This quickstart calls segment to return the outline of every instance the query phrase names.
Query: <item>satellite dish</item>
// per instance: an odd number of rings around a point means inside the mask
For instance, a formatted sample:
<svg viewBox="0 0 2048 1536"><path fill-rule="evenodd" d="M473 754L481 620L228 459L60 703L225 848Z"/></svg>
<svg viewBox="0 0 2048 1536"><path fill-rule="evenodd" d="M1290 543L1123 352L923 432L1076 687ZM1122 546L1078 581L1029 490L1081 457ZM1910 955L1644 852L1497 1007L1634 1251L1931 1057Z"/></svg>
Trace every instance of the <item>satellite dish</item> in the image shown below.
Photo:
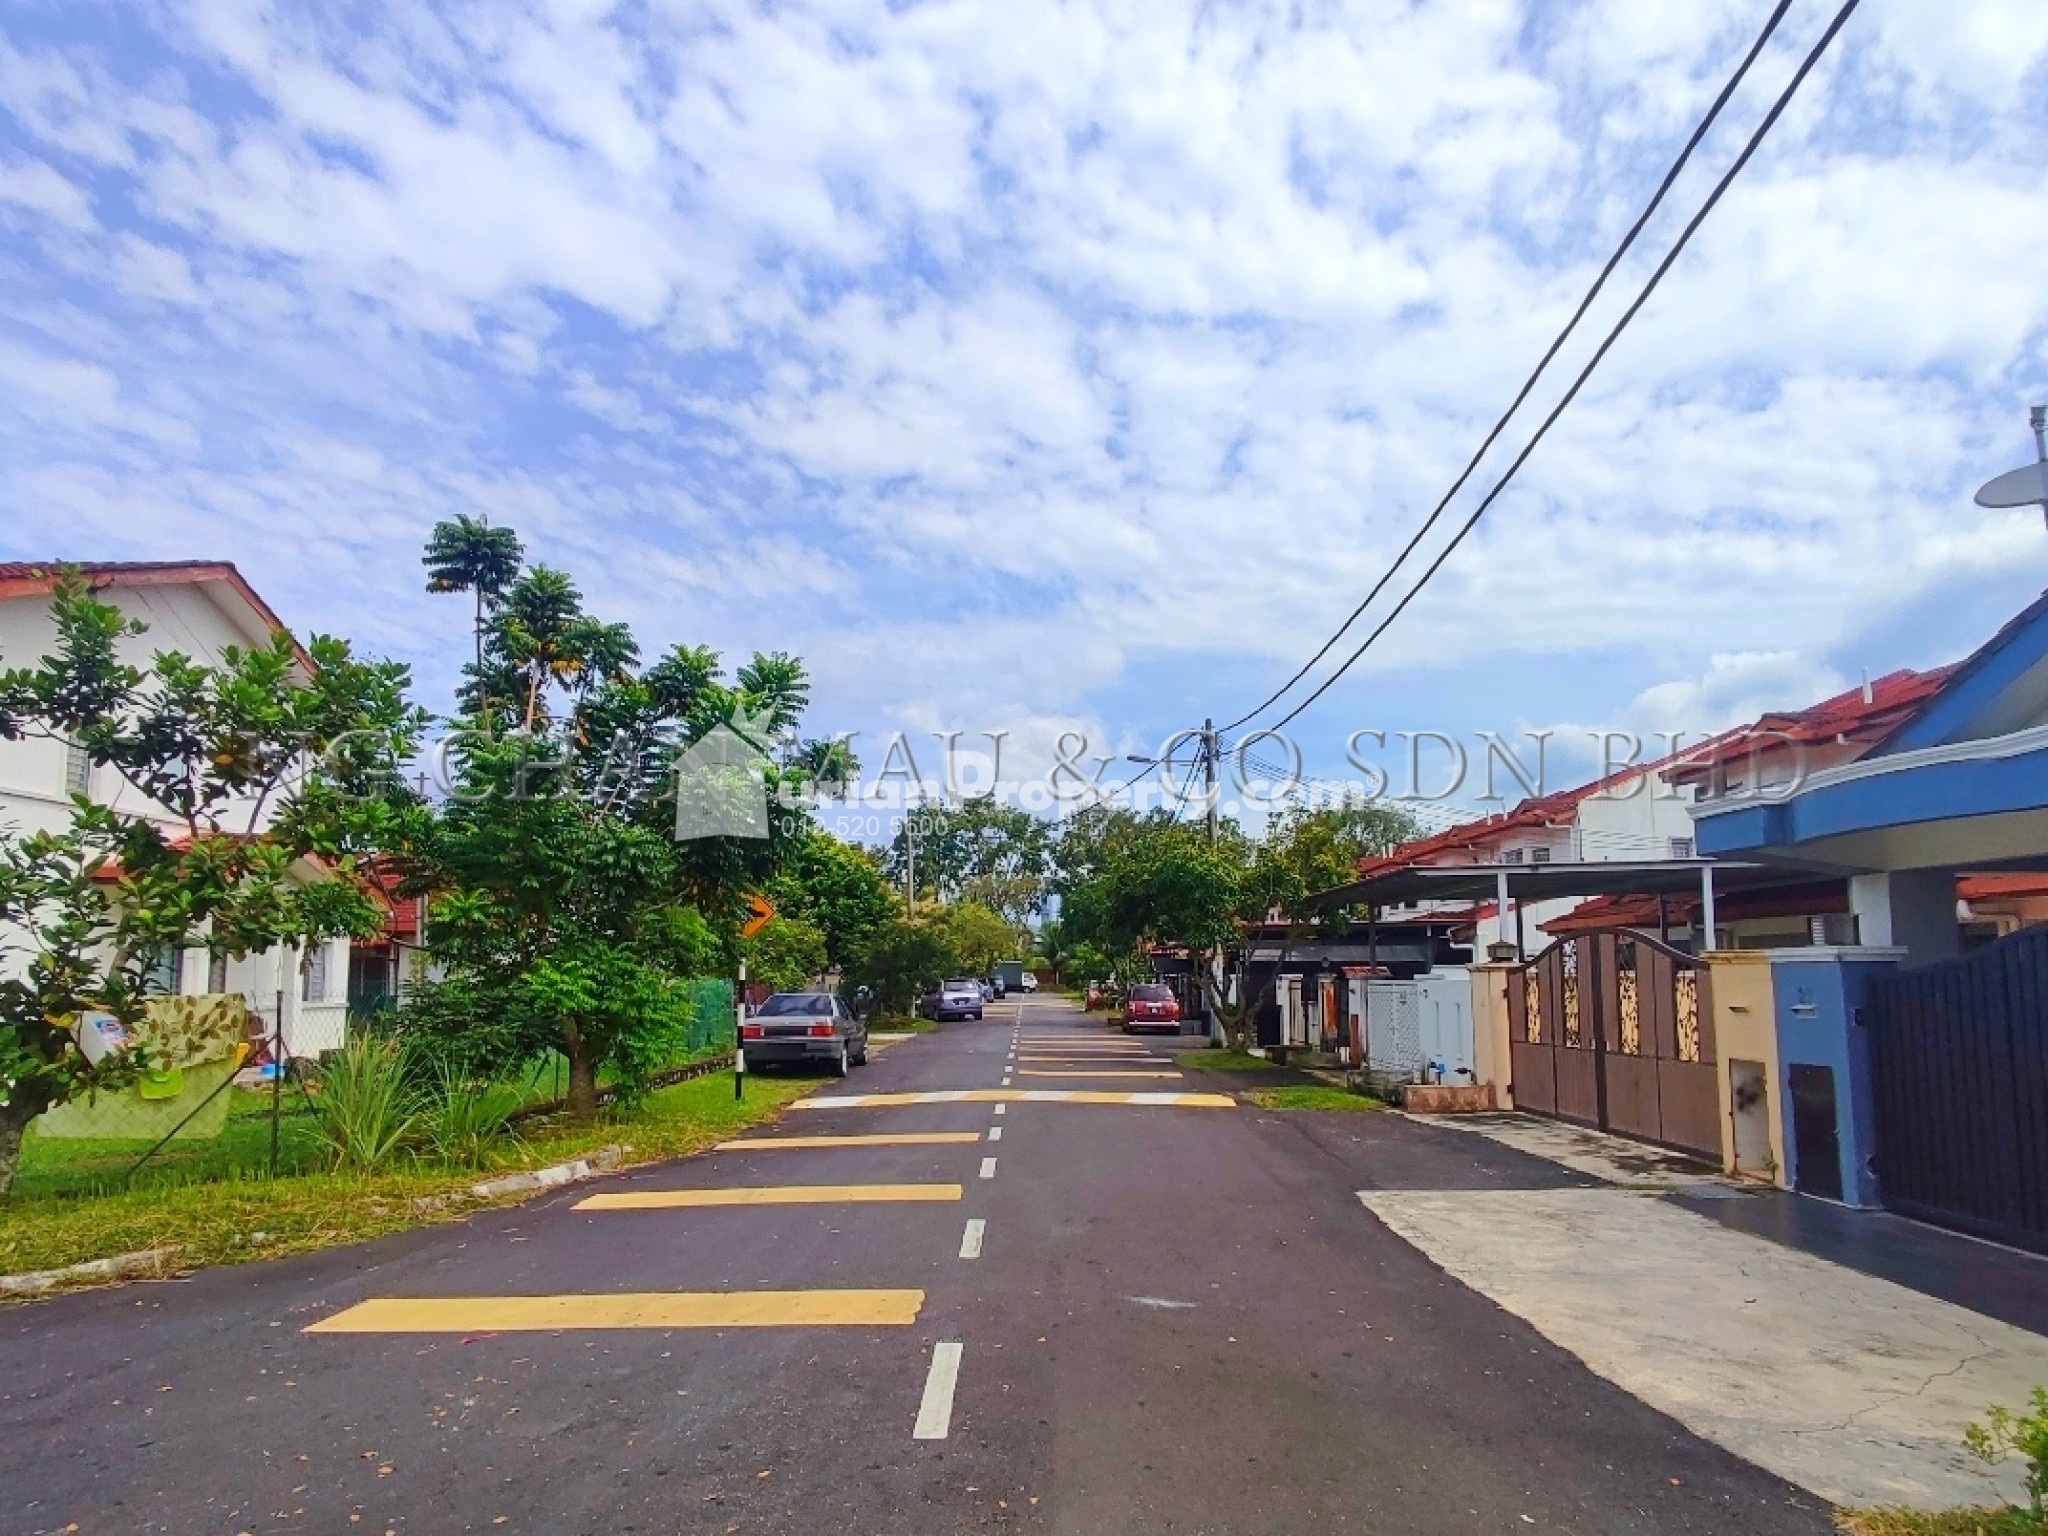
<svg viewBox="0 0 2048 1536"><path fill-rule="evenodd" d="M2048 502L2048 464L2035 463L2010 471L1991 480L1976 491L1974 499L1978 506L1986 508L2011 508Z"/></svg>
<svg viewBox="0 0 2048 1536"><path fill-rule="evenodd" d="M1998 476L1979 488L1974 498L1977 505L1987 508L2008 508L2038 504L2043 508L2044 519L2048 519L2048 406L2036 405L2030 409L2030 423L2037 445L2037 462Z"/></svg>

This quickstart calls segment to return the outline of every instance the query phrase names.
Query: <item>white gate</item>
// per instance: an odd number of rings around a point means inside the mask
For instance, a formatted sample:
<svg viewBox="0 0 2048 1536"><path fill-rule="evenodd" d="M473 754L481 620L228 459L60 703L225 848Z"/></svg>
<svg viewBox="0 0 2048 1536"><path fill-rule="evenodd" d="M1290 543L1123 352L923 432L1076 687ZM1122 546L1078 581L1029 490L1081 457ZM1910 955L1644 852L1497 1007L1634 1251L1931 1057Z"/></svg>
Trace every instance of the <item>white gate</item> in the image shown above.
<svg viewBox="0 0 2048 1536"><path fill-rule="evenodd" d="M1401 1081L1416 1081L1427 1075L1449 1083L1473 1083L1473 1036L1469 972L1454 967L1406 980L1375 980L1353 984L1354 995L1364 992L1365 1067L1368 1072Z"/></svg>
<svg viewBox="0 0 2048 1536"><path fill-rule="evenodd" d="M1470 973L1462 967L1434 971L1416 979L1418 1030L1423 1061L1443 1083L1476 1083Z"/></svg>
<svg viewBox="0 0 2048 1536"><path fill-rule="evenodd" d="M1414 981L1374 980L1365 983L1365 1065L1368 1072L1404 1081L1414 1080L1424 1060L1419 1029L1418 983Z"/></svg>

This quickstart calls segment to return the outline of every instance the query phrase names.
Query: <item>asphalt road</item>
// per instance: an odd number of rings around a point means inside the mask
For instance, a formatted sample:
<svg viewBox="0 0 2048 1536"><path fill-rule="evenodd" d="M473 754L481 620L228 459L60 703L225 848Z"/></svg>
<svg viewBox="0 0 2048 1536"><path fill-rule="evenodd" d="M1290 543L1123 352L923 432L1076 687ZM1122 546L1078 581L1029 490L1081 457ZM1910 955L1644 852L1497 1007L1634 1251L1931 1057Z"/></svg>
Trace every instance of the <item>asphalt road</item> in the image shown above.
<svg viewBox="0 0 2048 1536"><path fill-rule="evenodd" d="M1359 1205L1359 1188L1515 1188L1573 1184L1577 1177L1474 1137L1420 1128L1394 1116L1032 1099L807 1106L755 1138L946 1135L955 1139L721 1151L366 1246L0 1310L0 1530L9 1533L656 1533L1229 1532L1828 1532L1815 1502L1647 1409L1430 1264ZM1059 1001L1032 999L903 1043L811 1100L948 1091L1210 1094L1229 1079L1145 1060L1176 1045L1125 1045Z"/></svg>

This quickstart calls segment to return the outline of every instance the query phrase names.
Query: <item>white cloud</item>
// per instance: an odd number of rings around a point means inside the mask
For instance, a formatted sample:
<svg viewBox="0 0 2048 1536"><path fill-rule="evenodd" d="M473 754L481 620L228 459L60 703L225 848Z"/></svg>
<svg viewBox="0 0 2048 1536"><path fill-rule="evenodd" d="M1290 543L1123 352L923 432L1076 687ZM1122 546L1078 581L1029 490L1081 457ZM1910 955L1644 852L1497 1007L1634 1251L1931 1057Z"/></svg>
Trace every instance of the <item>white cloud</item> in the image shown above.
<svg viewBox="0 0 2048 1536"><path fill-rule="evenodd" d="M94 224L90 204L82 190L43 161L27 160L18 162L0 161L0 202L44 215L74 229L91 229Z"/></svg>
<svg viewBox="0 0 2048 1536"><path fill-rule="evenodd" d="M454 1L343 12L219 3L131 12L136 56L0 38L0 193L46 223L0 294L4 498L25 548L93 539L105 553L232 547L322 626L381 638L445 676L437 648L461 627L418 592L417 546L431 518L470 509L511 524L647 637L802 649L842 723L1090 722L1100 731L1148 730L1226 685L1279 681L1374 581L1550 337L1740 49L1756 19L1701 0L1350 6L721 4ZM2048 18L2033 0L1960 0L1953 7L1869 7L1601 373L1465 548L1331 700L1339 714L1398 685L1438 712L1503 665L1542 675L1542 718L1710 716L1843 676L1847 649L1914 603L2044 568L2036 523L1968 509L1967 490L2025 448L2018 410L2048 379L2048 292L2033 278L2048 235ZM1819 23L1801 13L1593 318L1603 329ZM1431 556L1506 459L1498 452L1421 554Z"/></svg>

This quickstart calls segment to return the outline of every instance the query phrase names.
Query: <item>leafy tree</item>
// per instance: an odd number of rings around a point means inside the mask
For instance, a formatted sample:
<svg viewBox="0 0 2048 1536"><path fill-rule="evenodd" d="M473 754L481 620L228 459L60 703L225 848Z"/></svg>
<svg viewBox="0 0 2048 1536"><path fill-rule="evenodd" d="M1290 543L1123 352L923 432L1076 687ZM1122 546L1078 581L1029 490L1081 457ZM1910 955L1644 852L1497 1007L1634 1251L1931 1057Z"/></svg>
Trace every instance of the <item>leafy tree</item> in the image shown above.
<svg viewBox="0 0 2048 1536"><path fill-rule="evenodd" d="M487 622L482 664L472 690L453 792L404 850L409 888L439 891L430 941L446 979L418 991L398 1015L401 1029L484 1075L503 1075L555 1048L568 1059L568 1108L579 1119L595 1114L600 1072L629 1094L676 1052L690 1025L690 995L680 983L716 949L720 970L737 961L736 928L748 894L770 882L807 836L810 824L798 814L768 817L768 837L675 836L676 758L711 730L740 724L771 738L795 726L809 694L801 665L786 655L756 656L727 684L713 651L681 645L643 668L630 630L591 615L566 575L538 566L513 578ZM768 793L778 789L785 772L764 754L759 771ZM517 720L518 729L492 733L492 717Z"/></svg>
<svg viewBox="0 0 2048 1536"><path fill-rule="evenodd" d="M802 991L827 968L825 935L818 927L800 918L779 916L744 944L749 979L760 981L774 991Z"/></svg>
<svg viewBox="0 0 2048 1536"><path fill-rule="evenodd" d="M896 912L899 903L870 853L843 841L820 828L812 828L766 890L780 913L810 922L823 933L828 965L844 970L874 932Z"/></svg>
<svg viewBox="0 0 2048 1536"><path fill-rule="evenodd" d="M1018 931L997 912L971 902L961 902L940 909L931 917L963 974L979 977L989 975L1000 960L1016 958L1018 950Z"/></svg>
<svg viewBox="0 0 2048 1536"><path fill-rule="evenodd" d="M1381 852L1415 834L1413 819L1392 806L1290 810L1278 815L1263 838L1253 842L1234 821L1223 823L1213 844L1204 828L1180 821L1164 809L1142 815L1114 807L1095 807L1070 821L1059 843L1061 918L1065 935L1097 947L1115 977L1126 979L1139 972L1139 960L1147 944L1179 944L1198 954L1206 997L1227 1039L1240 1048L1249 1043L1256 1011L1270 999L1274 969L1257 989L1246 986L1243 959L1250 930L1272 921L1287 924L1279 960L1318 927L1346 925L1348 914L1318 912L1314 898L1351 878L1361 857ZM1240 980L1234 989L1222 984L1221 957L1234 950L1240 958Z"/></svg>
<svg viewBox="0 0 2048 1536"><path fill-rule="evenodd" d="M960 960L943 928L934 921L897 912L868 935L854 958L846 979L856 987L867 987L877 1008L884 1013L908 1014L918 999L932 984L961 971Z"/></svg>
<svg viewBox="0 0 2048 1536"><path fill-rule="evenodd" d="M892 841L884 868L893 885L904 882L914 842L919 888L943 899L967 899L994 909L1019 926L1043 909L1050 887L1054 835L1050 824L1020 808L1001 805L988 797L925 806L911 813Z"/></svg>
<svg viewBox="0 0 2048 1536"><path fill-rule="evenodd" d="M1034 947L1036 956L1052 971L1054 984L1059 985L1064 970L1070 966L1073 950L1065 924L1056 917L1042 923L1035 936Z"/></svg>
<svg viewBox="0 0 2048 1536"><path fill-rule="evenodd" d="M290 638L280 634L261 647L226 649L216 665L160 650L145 671L120 659L122 643L147 631L92 595L76 569L61 572L51 602L59 643L40 662L0 673L0 738L41 737L75 744L128 786L130 806L154 802L154 816L74 797L69 822L60 830L0 835L0 959L13 961L0 985L0 1195L10 1186L24 1129L36 1116L92 1088L122 1084L145 1063L136 1050L88 1063L73 1031L80 1014L101 1010L131 1029L143 1020L157 955L201 943L228 957L375 931L380 911L354 861L396 837L417 811L392 770L415 750L424 718L406 702L403 666L357 658L344 641L316 636L303 659ZM335 878L302 883L308 859L325 863Z"/></svg>
<svg viewBox="0 0 2048 1536"><path fill-rule="evenodd" d="M859 778L860 762L848 741L841 739L809 739L796 744L788 759L789 765L798 770L824 793L836 796L845 796Z"/></svg>

